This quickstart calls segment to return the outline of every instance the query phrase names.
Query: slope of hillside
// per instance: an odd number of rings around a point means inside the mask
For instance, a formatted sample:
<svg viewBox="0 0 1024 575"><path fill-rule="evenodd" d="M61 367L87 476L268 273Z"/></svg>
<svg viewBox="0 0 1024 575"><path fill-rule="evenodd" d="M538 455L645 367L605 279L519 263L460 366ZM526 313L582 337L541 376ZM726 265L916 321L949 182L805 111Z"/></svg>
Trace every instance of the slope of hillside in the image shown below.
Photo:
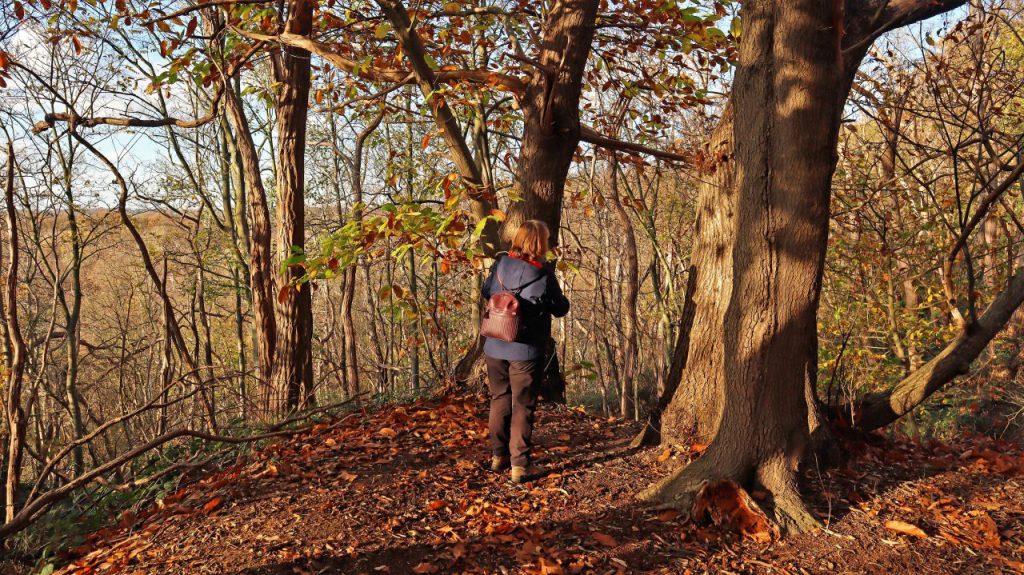
<svg viewBox="0 0 1024 575"><path fill-rule="evenodd" d="M671 512L658 512L636 503L632 493L690 456L653 449L630 451L627 446L635 426L561 407L543 406L539 416L537 439L541 461L552 473L532 485L520 486L484 469L485 403L478 398L456 397L354 414L253 454L249 459L185 487L140 512L126 514L116 525L94 534L59 573L202 574L439 573L970 573L1024 572L1024 459L1018 446L975 437L958 446L860 442L848 446L852 458L844 468L806 474L807 492L829 529L761 545L714 526L698 526Z"/></svg>

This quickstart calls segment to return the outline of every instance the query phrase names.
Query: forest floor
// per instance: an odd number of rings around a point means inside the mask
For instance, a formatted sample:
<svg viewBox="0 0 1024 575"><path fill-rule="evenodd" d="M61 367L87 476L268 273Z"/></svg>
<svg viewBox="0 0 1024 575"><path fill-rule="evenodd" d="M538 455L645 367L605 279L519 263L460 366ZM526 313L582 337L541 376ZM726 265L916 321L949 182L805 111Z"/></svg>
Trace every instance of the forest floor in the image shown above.
<svg viewBox="0 0 1024 575"><path fill-rule="evenodd" d="M844 467L804 474L806 495L828 529L763 543L714 526L701 526L639 504L632 495L639 489L687 461L693 454L627 447L636 425L558 406L541 406L535 436L539 460L553 473L525 487L485 470L486 406L483 398L453 397L355 414L252 453L246 460L195 481L145 509L126 513L117 524L92 535L58 573L202 574L443 573L679 573L767 574L850 573L924 574L1024 573L1024 453L1020 446L981 437L965 438L956 445L925 445L876 437L847 443L848 459Z"/></svg>

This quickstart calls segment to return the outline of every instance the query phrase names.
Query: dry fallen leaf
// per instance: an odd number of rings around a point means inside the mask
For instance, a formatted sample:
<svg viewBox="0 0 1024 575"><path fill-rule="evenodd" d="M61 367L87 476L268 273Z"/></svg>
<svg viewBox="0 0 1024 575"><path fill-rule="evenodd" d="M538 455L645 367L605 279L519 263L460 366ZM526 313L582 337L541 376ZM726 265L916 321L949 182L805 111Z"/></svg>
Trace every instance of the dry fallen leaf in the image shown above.
<svg viewBox="0 0 1024 575"><path fill-rule="evenodd" d="M660 512L657 517L659 521L665 522L669 522L677 518L682 513L677 510L670 509Z"/></svg>
<svg viewBox="0 0 1024 575"><path fill-rule="evenodd" d="M413 572L419 574L430 574L437 573L440 569L431 563L427 562L422 562L413 568Z"/></svg>
<svg viewBox="0 0 1024 575"><path fill-rule="evenodd" d="M393 429L389 427L385 427L378 431L378 435L390 439L396 437L398 433Z"/></svg>
<svg viewBox="0 0 1024 575"><path fill-rule="evenodd" d="M597 542L604 546L609 547L614 547L618 546L618 542L613 536L596 532L591 533L591 535Z"/></svg>
<svg viewBox="0 0 1024 575"><path fill-rule="evenodd" d="M222 503L222 499L219 497L215 497L206 503L202 508L204 513L209 513L218 508Z"/></svg>
<svg viewBox="0 0 1024 575"><path fill-rule="evenodd" d="M895 532L920 538L927 538L927 534L921 529L915 525L903 521L895 520L890 520L885 523L885 528Z"/></svg>
<svg viewBox="0 0 1024 575"><path fill-rule="evenodd" d="M657 459L658 462L664 462L668 460L670 458L671 454L671 449L669 448L670 449L665 449L659 456Z"/></svg>

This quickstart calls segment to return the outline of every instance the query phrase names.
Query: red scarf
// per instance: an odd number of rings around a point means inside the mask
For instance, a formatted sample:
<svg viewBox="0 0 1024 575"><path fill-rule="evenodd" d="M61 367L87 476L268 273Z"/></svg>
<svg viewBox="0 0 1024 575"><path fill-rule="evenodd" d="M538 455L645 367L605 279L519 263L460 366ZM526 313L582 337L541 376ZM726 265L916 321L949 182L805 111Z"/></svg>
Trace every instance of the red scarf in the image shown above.
<svg viewBox="0 0 1024 575"><path fill-rule="evenodd" d="M511 258L523 261L539 269L543 267L541 263L533 260L520 257L517 255L510 252L508 254Z"/></svg>

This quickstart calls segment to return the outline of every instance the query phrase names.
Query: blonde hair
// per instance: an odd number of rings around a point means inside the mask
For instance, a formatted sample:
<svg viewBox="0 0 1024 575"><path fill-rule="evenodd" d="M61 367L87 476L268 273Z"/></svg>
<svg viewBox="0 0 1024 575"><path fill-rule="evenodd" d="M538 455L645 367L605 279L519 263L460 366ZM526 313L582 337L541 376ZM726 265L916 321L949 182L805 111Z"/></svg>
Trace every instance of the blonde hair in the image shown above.
<svg viewBox="0 0 1024 575"><path fill-rule="evenodd" d="M516 256L536 261L543 260L549 248L550 231L547 225L539 220L528 220L520 225L513 238L509 253Z"/></svg>

